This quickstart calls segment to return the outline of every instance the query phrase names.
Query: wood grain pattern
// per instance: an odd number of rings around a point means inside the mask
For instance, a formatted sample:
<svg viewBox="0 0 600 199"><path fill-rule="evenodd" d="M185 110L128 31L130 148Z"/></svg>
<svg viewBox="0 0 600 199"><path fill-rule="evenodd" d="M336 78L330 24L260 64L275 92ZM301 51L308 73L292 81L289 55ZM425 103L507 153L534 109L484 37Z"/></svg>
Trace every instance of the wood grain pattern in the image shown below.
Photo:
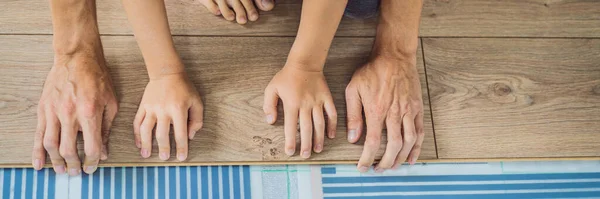
<svg viewBox="0 0 600 199"><path fill-rule="evenodd" d="M422 15L421 36L480 37L600 37L600 1L594 0L425 0Z"/></svg>
<svg viewBox="0 0 600 199"><path fill-rule="evenodd" d="M442 37L446 36L459 37L600 37L600 1L590 0L466 0L425 0L423 10L420 35L426 37ZM261 13L259 21L241 26L208 13L198 0L166 0L167 10L172 31L176 35L217 35L234 36L241 35L270 36L295 36L300 18L301 1L296 0L280 0L273 11ZM0 0L0 34L51 34L51 22L48 2L43 0ZM131 30L121 4L121 0L103 0L97 2L100 33L108 35L121 34L131 34ZM373 18L365 20L355 19L344 17L337 33L338 36L374 36L377 18Z"/></svg>
<svg viewBox="0 0 600 199"><path fill-rule="evenodd" d="M171 30L173 35L237 36L243 35L266 36L295 36L299 24L301 8L301 0L278 0L275 8L268 12L261 12L258 21L242 25L224 20L221 16L210 14L198 0L165 0ZM52 34L52 27L48 0L0 0L0 34ZM107 35L131 35L132 31L120 0L103 0L97 2L97 11L100 33ZM337 32L338 36L371 36L375 34L376 18L363 20L344 18Z"/></svg>
<svg viewBox="0 0 600 199"><path fill-rule="evenodd" d="M369 38L338 38L334 40L326 66L326 76L335 100L339 117L337 139L326 139L324 152L313 155L309 161L304 161L296 156L289 158L283 153L283 114L279 114L280 118L274 127L265 123L262 110L263 90L273 76L283 65L294 38L234 37L174 37L178 51L187 67L188 73L200 91L205 105L205 117L204 128L191 143L189 161L182 164L266 164L331 162L340 161L349 163L358 159L361 153L362 145L349 144L346 140L344 90L355 68L361 65L369 55L373 39ZM35 111L44 80L52 64L51 35L38 36L29 35L13 36L0 36L0 78L3 82L0 86L0 127L0 166L29 165L36 119ZM133 142L132 122L147 81L146 73L142 58L133 36L106 36L102 38L106 56L120 104L120 111L116 118L110 140L110 156L107 165L155 164L166 164L157 158L157 148L155 144L153 158L143 160ZM428 101L425 100L425 129L426 135L421 159L437 159ZM423 98L428 100L422 59L419 53L418 64L424 94ZM384 144L377 155L382 156ZM177 164L173 159L170 164Z"/></svg>
<svg viewBox="0 0 600 199"><path fill-rule="evenodd" d="M441 38L439 39L423 39L424 50L439 158L504 158L600 156L600 39L509 39Z"/></svg>

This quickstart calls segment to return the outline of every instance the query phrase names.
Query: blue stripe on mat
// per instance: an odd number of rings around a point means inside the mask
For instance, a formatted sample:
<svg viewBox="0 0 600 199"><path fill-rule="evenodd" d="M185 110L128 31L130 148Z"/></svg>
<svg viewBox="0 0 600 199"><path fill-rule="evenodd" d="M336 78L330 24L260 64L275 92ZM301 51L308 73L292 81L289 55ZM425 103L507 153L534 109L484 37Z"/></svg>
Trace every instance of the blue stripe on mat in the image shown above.
<svg viewBox="0 0 600 199"><path fill-rule="evenodd" d="M33 193L34 171L33 169L26 169L26 179L27 179L25 187L25 198L28 199L32 198L33 197Z"/></svg>
<svg viewBox="0 0 600 199"><path fill-rule="evenodd" d="M54 199L55 197L55 193L56 175L54 171L50 169L47 169L48 175L48 189L47 191L48 195L48 199Z"/></svg>
<svg viewBox="0 0 600 199"><path fill-rule="evenodd" d="M191 181L190 188L191 189L190 196L192 198L199 198L199 196L198 191L199 193L198 184L198 167L190 167L190 183Z"/></svg>
<svg viewBox="0 0 600 199"><path fill-rule="evenodd" d="M177 167L168 167L169 173L169 177L168 175L169 181L169 198L177 198L176 196L177 192L176 185L176 171Z"/></svg>
<svg viewBox="0 0 600 199"><path fill-rule="evenodd" d="M200 167L201 173L201 178L200 182L202 182L202 189L201 187L202 197L200 198L209 198L208 184L212 182L209 182L208 179L208 167L206 166L202 167Z"/></svg>
<svg viewBox="0 0 600 199"><path fill-rule="evenodd" d="M233 198L241 198L240 189L240 173L239 166L232 166L232 171L233 189Z"/></svg>
<svg viewBox="0 0 600 199"><path fill-rule="evenodd" d="M125 198L133 198L133 173L135 170L131 167L127 167L128 168L125 168L126 178L125 185L126 183L125 193L126 191Z"/></svg>
<svg viewBox="0 0 600 199"><path fill-rule="evenodd" d="M546 198L581 198L600 197L600 191L586 191L584 192L556 192L534 193L514 193L492 194L486 194L456 195L411 195L409 196L405 195L383 196L363 196L341 197L325 197L325 199L390 199L395 199L399 198L406 199L454 199L458 198L463 199L483 199L481 198L490 199L523 199Z"/></svg>
<svg viewBox="0 0 600 199"><path fill-rule="evenodd" d="M600 173L554 173L550 174L510 174L478 175L440 175L432 176L434 175L414 176L372 176L350 177L323 177L323 183L362 183L385 182L429 182L433 181L437 182L446 181L495 181L518 180L547 180L570 179L587 179L600 178Z"/></svg>
<svg viewBox="0 0 600 199"><path fill-rule="evenodd" d="M43 193L45 192L44 188L45 184L44 185L45 177L45 173L47 170L48 169L43 169L39 171L35 171L37 172L37 177L36 194L36 198L39 199L43 199Z"/></svg>
<svg viewBox="0 0 600 199"><path fill-rule="evenodd" d="M502 190L523 190L546 189L558 189L581 188L600 188L600 182L572 182L568 183L531 183L509 184L481 184L459 185L417 185L395 186L362 186L340 187L323 187L323 193L363 193L380 192L378 193L387 192L420 192L443 191L479 191Z"/></svg>
<svg viewBox="0 0 600 199"><path fill-rule="evenodd" d="M244 189L244 198L249 199L251 198L250 177L250 171L249 166L245 165L247 166L241 166L243 167L243 171Z"/></svg>
<svg viewBox="0 0 600 199"><path fill-rule="evenodd" d="M4 173L3 178L3 185L2 190L3 188L2 194L2 198L9 198L10 196L11 175L13 169L3 169Z"/></svg>
<svg viewBox="0 0 600 199"><path fill-rule="evenodd" d="M219 175L218 166L211 166L211 176L212 194L212 198L220 198L219 187L220 186L219 181Z"/></svg>
<svg viewBox="0 0 600 199"><path fill-rule="evenodd" d="M185 167L179 167L180 173L180 187L179 192L180 194L180 198L186 199L188 197L187 194L187 167L183 166Z"/></svg>

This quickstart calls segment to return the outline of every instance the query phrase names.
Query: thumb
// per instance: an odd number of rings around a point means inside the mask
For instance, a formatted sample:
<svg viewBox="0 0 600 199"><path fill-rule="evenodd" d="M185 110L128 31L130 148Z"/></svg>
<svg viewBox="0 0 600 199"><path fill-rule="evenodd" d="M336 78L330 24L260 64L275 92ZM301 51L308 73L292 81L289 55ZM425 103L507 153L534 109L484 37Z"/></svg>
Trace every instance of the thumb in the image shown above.
<svg viewBox="0 0 600 199"><path fill-rule="evenodd" d="M268 86L265 90L264 99L263 110L265 114L265 118L266 122L270 124L274 124L277 118L277 108L279 97L277 94L276 90L269 87Z"/></svg>
<svg viewBox="0 0 600 199"><path fill-rule="evenodd" d="M203 124L203 105L201 101L202 100L197 100L197 101L193 103L189 110L188 117L189 121L188 122L188 133L189 139L193 139L196 133L202 128Z"/></svg>
<svg viewBox="0 0 600 199"><path fill-rule="evenodd" d="M363 124L362 111L362 103L357 89L350 85L347 86L345 94L346 95L347 117L347 124L348 136L347 138L350 143L354 143L358 141L361 135L362 131Z"/></svg>

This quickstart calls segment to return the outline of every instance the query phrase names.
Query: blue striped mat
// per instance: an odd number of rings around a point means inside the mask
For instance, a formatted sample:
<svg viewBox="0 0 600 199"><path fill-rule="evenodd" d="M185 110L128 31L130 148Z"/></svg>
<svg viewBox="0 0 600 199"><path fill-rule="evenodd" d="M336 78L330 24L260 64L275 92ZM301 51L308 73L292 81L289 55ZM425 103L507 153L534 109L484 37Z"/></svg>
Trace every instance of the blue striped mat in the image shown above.
<svg viewBox="0 0 600 199"><path fill-rule="evenodd" d="M114 167L100 168L95 174L72 177L65 175L57 175L50 169L35 171L31 169L0 169L0 199L72 199L128 198L151 199L185 199L206 198L217 199L240 198L299 198L338 198L342 199L365 198L481 198L489 199L502 198L600 198L600 161L565 161L563 162L514 162L482 163L434 163L405 166L379 174L372 171L365 173L358 173L353 165L335 165L241 166L198 166L166 167Z"/></svg>

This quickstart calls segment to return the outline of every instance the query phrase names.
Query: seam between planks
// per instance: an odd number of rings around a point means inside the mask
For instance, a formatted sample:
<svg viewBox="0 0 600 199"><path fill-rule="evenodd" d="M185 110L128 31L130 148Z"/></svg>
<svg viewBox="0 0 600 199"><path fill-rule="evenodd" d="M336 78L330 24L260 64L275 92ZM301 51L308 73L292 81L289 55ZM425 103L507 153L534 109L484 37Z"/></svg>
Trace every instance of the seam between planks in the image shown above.
<svg viewBox="0 0 600 199"><path fill-rule="evenodd" d="M438 150L436 134L435 129L435 123L433 115L431 99L427 71L427 67L424 50L423 39L419 38L421 49L423 65L425 76L426 87L427 93L427 97L429 108L430 114L434 141L434 145L436 153L436 158L439 159L439 154Z"/></svg>

